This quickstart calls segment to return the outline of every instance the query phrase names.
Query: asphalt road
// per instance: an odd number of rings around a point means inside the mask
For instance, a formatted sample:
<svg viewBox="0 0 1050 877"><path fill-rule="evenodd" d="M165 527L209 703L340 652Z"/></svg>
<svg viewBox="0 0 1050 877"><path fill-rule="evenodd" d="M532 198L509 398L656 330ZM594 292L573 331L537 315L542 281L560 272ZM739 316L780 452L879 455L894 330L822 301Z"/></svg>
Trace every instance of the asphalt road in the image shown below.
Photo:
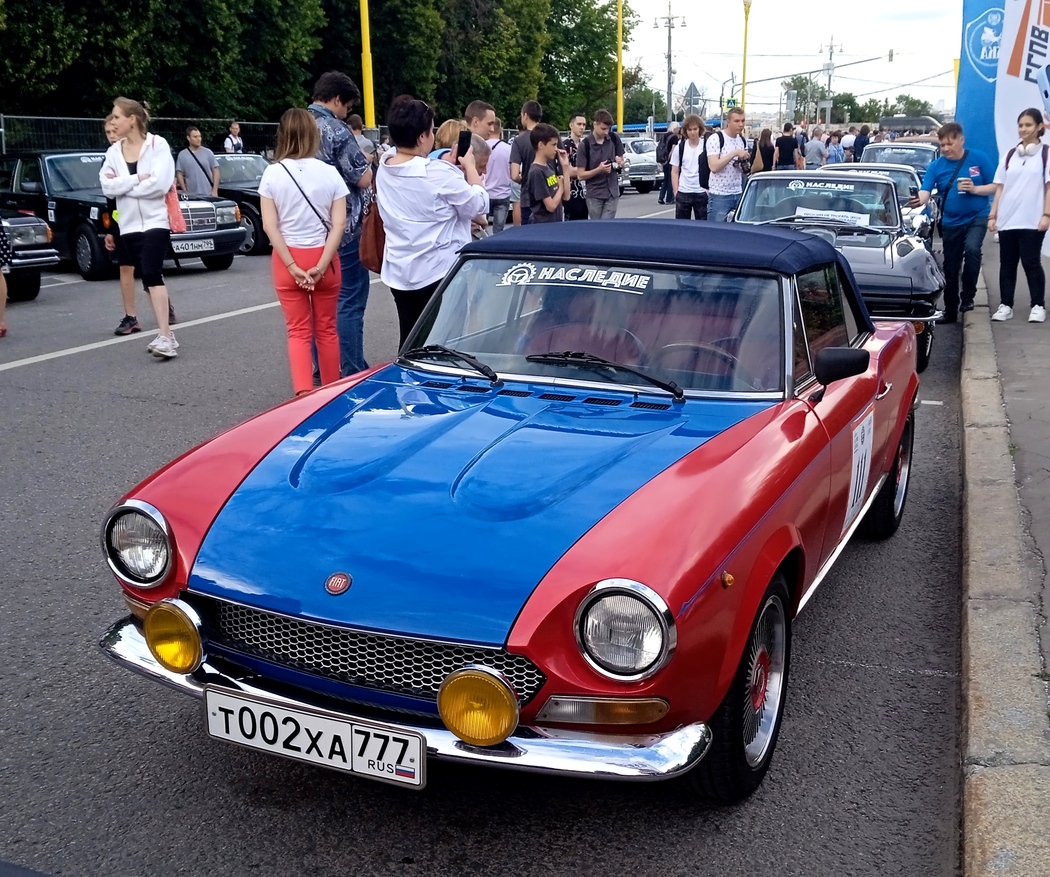
<svg viewBox="0 0 1050 877"><path fill-rule="evenodd" d="M9 306L10 335L0 342L0 771L0 861L54 875L565 875L759 875L940 877L959 873L960 803L960 570L959 327L940 327L930 368L923 376L911 489L903 526L887 543L854 542L797 621L785 720L776 755L763 787L744 805L718 810L695 803L675 784L630 785L560 779L432 764L426 790L416 793L253 753L206 738L201 704L132 675L105 660L96 647L101 632L125 610L98 548L98 527L107 508L137 481L193 445L290 395L281 316L269 280L269 259L238 257L230 271L211 273L192 263L168 277L180 319L180 358L166 363L146 355L147 334L118 342L110 333L121 316L116 282L86 283L70 272L49 276L38 301ZM377 363L395 352L396 326L391 299L377 280L366 316L366 356ZM651 195L627 194L619 215L671 214Z"/></svg>

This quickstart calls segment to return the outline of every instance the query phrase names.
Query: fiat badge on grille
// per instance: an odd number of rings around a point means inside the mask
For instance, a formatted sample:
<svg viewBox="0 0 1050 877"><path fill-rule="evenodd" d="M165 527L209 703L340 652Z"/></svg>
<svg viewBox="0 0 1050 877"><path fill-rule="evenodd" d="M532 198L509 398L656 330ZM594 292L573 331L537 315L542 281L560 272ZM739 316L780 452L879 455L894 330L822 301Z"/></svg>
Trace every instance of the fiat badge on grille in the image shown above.
<svg viewBox="0 0 1050 877"><path fill-rule="evenodd" d="M332 595L340 595L346 592L350 587L352 583L352 578L349 574L342 572L337 572L329 576L325 583L325 590Z"/></svg>

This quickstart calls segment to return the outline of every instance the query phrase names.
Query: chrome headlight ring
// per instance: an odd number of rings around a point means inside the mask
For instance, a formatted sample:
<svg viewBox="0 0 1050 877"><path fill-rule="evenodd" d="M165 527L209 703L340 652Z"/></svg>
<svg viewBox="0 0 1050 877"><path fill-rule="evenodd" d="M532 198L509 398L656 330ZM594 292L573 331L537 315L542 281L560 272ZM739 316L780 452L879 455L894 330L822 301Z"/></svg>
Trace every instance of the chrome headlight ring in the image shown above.
<svg viewBox="0 0 1050 877"><path fill-rule="evenodd" d="M163 514L148 502L132 499L124 502L110 510L103 522L100 535L102 550L111 571L123 583L133 588L147 589L159 586L167 579L174 562L174 541L172 529ZM161 531L165 542L166 558L159 572L149 577L137 576L116 556L117 552L111 543L110 538L114 525L124 516L131 514L139 515L147 519Z"/></svg>
<svg viewBox="0 0 1050 877"><path fill-rule="evenodd" d="M628 579L615 578L603 580L595 585L582 600L574 618L574 633L578 647L585 660L597 672L607 678L623 682L635 682L651 677L668 663L677 648L677 632L673 615L665 601L654 590L639 582ZM618 594L624 595L636 600L650 611L659 625L662 635L662 644L656 658L645 667L638 671L627 673L613 671L599 663L588 649L583 630L589 610L601 599Z"/></svg>

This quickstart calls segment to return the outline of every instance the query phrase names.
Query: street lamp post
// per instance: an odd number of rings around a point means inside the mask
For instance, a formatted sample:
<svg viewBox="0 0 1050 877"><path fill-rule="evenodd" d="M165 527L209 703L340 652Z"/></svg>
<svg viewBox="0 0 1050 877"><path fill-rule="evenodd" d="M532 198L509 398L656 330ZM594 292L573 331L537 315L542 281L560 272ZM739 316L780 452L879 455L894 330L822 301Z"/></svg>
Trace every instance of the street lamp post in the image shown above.
<svg viewBox="0 0 1050 877"><path fill-rule="evenodd" d="M743 0L744 14L745 19L742 68L742 80L740 106L744 107L746 103L747 67L748 27L749 14L752 3L752 0Z"/></svg>
<svg viewBox="0 0 1050 877"><path fill-rule="evenodd" d="M664 16L658 16L654 21L654 28L661 27L661 18L667 30L667 51L666 55L667 69L667 82L666 107L667 121L670 122L674 117L672 109L672 92L673 76L676 71L672 68L672 30L676 25L676 20L680 20L680 26L685 28L685 19L681 16L676 17L671 14L671 5L669 0L668 5L668 14Z"/></svg>
<svg viewBox="0 0 1050 877"><path fill-rule="evenodd" d="M364 121L366 127L371 128L375 127L375 109L370 40L368 0L361 0L360 9L362 36L362 81L365 117Z"/></svg>

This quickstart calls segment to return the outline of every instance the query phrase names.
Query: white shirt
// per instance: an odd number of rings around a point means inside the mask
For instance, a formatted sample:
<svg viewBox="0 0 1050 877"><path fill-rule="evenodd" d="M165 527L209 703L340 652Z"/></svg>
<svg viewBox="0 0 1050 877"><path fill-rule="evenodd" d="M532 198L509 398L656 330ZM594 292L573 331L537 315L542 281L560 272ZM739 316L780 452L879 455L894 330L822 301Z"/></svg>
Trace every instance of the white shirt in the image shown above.
<svg viewBox="0 0 1050 877"><path fill-rule="evenodd" d="M997 210L997 226L1000 231L1009 230L1036 230L1044 210L1045 184L1050 181L1050 174L1044 171L1041 151L1043 147L1039 144L1036 154L1029 156L1022 155L1017 147L1010 159L1009 168L1006 167L1006 153L1001 159L993 181L1003 186Z"/></svg>
<svg viewBox="0 0 1050 877"><path fill-rule="evenodd" d="M841 139L840 144L844 150L849 150L853 149L857 135L851 134L846 134Z"/></svg>
<svg viewBox="0 0 1050 877"><path fill-rule="evenodd" d="M224 149L226 153L237 153L243 151L243 140L238 136L229 135L225 138L224 145Z"/></svg>
<svg viewBox="0 0 1050 877"><path fill-rule="evenodd" d="M742 172L736 161L731 161L719 171L711 171L709 190L711 195L736 195L742 192L743 185ZM719 142L719 134L716 133L707 138L707 156L722 157L727 153L746 148L746 142L741 136L733 137L723 134L724 142L720 149Z"/></svg>
<svg viewBox="0 0 1050 877"><path fill-rule="evenodd" d="M330 229L333 202L348 195L348 188L335 168L315 158L287 159L266 168L260 181L259 194L272 200L276 209L280 233L289 247L302 248L314 248L325 245L328 231L317 214L322 216ZM303 189L302 193L295 182ZM289 173L294 175L295 183Z"/></svg>
<svg viewBox="0 0 1050 877"><path fill-rule="evenodd" d="M386 241L381 275L382 283L399 290L421 289L441 279L454 264L458 251L471 240L471 218L488 212L490 197L482 185L469 185L460 170L440 159L431 160L416 156L404 163L391 165L388 161L399 153L392 151L381 156L376 182L378 205L384 226Z"/></svg>
<svg viewBox="0 0 1050 877"><path fill-rule="evenodd" d="M700 186L699 177L699 162L703 145L700 140L694 148L686 139L683 154L683 166L680 167L678 192L690 194L707 192L704 188ZM670 164L675 167L679 167L679 145L676 144L671 153Z"/></svg>

